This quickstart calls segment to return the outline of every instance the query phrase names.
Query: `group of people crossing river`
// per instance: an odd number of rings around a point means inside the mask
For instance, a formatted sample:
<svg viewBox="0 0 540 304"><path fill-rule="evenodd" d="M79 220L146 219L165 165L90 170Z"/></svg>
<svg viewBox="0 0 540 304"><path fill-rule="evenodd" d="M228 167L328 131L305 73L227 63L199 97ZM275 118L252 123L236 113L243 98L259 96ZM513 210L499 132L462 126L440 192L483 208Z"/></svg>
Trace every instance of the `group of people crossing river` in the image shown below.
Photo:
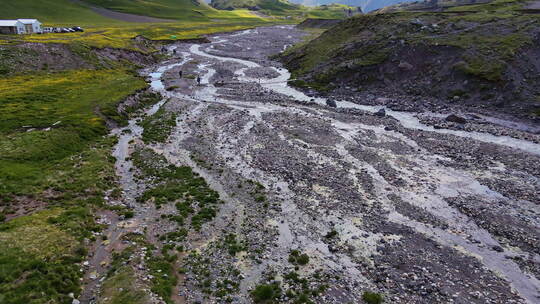
<svg viewBox="0 0 540 304"><path fill-rule="evenodd" d="M199 75L198 75L196 79L196 80L199 86L201 83L201 79ZM179 78L182 78L183 76L183 72L181 69L179 72Z"/></svg>
<svg viewBox="0 0 540 304"><path fill-rule="evenodd" d="M202 80L200 76L198 74L196 80L199 86L201 84L201 80ZM179 78L182 78L183 76L183 72L181 69L179 72ZM162 47L161 51L163 52L167 52L167 49L164 47ZM172 52L176 55L177 52L175 48Z"/></svg>

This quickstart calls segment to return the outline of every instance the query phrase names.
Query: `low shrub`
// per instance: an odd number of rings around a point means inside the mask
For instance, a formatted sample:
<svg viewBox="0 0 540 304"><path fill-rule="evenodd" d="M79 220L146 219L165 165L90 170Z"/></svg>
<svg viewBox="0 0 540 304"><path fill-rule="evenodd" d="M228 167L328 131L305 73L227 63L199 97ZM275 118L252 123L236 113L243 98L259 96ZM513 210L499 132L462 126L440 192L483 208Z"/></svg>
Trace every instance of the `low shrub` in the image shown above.
<svg viewBox="0 0 540 304"><path fill-rule="evenodd" d="M383 296L380 294L368 291L367 291L363 293L362 298L366 303L371 304L379 304L383 303Z"/></svg>
<svg viewBox="0 0 540 304"><path fill-rule="evenodd" d="M251 295L255 303L271 303L281 295L281 289L278 283L274 283L272 284L264 284L256 286L256 287L251 293Z"/></svg>

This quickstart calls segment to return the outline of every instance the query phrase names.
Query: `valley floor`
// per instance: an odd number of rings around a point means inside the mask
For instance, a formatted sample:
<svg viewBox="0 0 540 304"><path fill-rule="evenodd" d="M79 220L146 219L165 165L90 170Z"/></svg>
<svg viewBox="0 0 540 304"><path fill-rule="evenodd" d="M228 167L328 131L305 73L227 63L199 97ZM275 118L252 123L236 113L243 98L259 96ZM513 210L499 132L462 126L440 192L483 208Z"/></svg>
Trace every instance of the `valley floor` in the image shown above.
<svg viewBox="0 0 540 304"><path fill-rule="evenodd" d="M427 124L443 115L396 111L337 99L336 107L328 106L326 100L306 95L286 85L290 73L268 57L301 40L305 33L289 26L276 26L210 37L211 44L178 44L168 46L173 59L145 71L154 90L166 97L140 118L131 120L129 126L113 131L120 137L114 153L123 193L120 199L107 198L109 204L133 207L134 218L120 220L112 211L101 214L100 222L109 225L104 242L96 245L88 261L82 302L115 303L242 303L275 301L287 303L377 303L379 293L386 303L538 303L540 296L540 134L487 117L465 125L445 121L436 128ZM128 300L124 291L141 294Z"/></svg>

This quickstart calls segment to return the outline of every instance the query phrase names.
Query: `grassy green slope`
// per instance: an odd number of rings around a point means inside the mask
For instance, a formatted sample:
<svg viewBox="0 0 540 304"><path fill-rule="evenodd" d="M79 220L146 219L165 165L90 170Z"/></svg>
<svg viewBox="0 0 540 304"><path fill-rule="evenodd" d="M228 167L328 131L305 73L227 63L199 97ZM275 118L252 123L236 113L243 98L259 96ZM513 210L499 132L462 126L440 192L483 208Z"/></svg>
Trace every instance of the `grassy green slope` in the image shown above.
<svg viewBox="0 0 540 304"><path fill-rule="evenodd" d="M179 20L164 24L142 23L125 23L100 16L87 7L67 0L0 0L0 18L37 18L48 24L75 24L85 26L85 33L33 35L0 35L0 154L0 303L72 303L69 294L79 295L81 284L80 262L87 258L88 241L97 241L92 233L104 228L94 222L96 211L105 207L103 199L106 190L119 194L111 151L115 139L108 136L105 118L122 123L126 116L118 113L115 106L127 96L147 86L144 80L134 75L131 70L133 66L124 61L118 61L104 67L96 64L95 69L75 70L66 64L61 72L50 70L46 65L33 71L27 61L37 55L37 51L25 51L18 45L24 42L66 44L75 53L92 62L93 47L107 47L152 52L154 44L134 41L134 37L141 35L155 40L193 38L216 32L238 30L268 22L246 11L221 11L186 0L130 1L106 1L119 4L113 9L130 13ZM113 282L104 285L105 293L121 300L114 303L127 303L139 294L118 294L117 281L126 281L128 286L131 273L123 274ZM17 65L23 65L30 69L17 69ZM156 7L156 3L163 4L164 8Z"/></svg>
<svg viewBox="0 0 540 304"><path fill-rule="evenodd" d="M464 100L493 100L496 92L501 96L507 94L521 96L523 100L532 100L539 94L538 89L525 83L515 83L515 79L537 79L538 74L532 73L523 61L535 60L531 52L538 52L534 40L540 33L540 15L520 11L524 1L514 0L496 0L491 3L472 6L455 7L443 12L401 12L367 15L351 18L330 29L316 39L302 46L291 49L283 55L283 59L295 78L302 77L313 85L323 88L347 78L353 86L384 86L380 80L380 69L384 69L386 74L403 87L408 80L419 75L425 75L434 81L429 87L418 89L433 96L452 98L457 95ZM401 60L412 62L417 69L414 74L401 79L398 75L406 75L397 67ZM504 89L505 85L516 88L514 92ZM411 90L410 94L420 94ZM425 58L420 61L414 58ZM413 85L418 87L418 81ZM466 79L467 85L462 84Z"/></svg>
<svg viewBox="0 0 540 304"><path fill-rule="evenodd" d="M537 15L522 14L519 10L524 1L514 0L497 0L493 3L471 6L455 7L446 12L441 13L417 12L401 12L371 15L363 15L352 18L333 28L300 49L291 49L285 56L292 55L292 51L303 59L294 68L299 73L305 73L338 56L346 55L340 59L367 65L381 63L388 57L383 55L390 52L396 38L402 39L406 42L413 44L425 43L435 45L446 45L475 50L496 55L498 59L511 55L524 44L531 41L528 32L532 27L517 27L512 31L503 30L495 31L485 30L498 26L508 28L521 24L527 25L540 19ZM411 23L415 20L424 20L425 24L437 24L437 30L423 31ZM378 57L378 60L370 60L369 57ZM345 48L349 50L345 53L340 52ZM456 15L452 12L463 12ZM363 43L363 48L358 47ZM371 46L369 52L367 46Z"/></svg>
<svg viewBox="0 0 540 304"><path fill-rule="evenodd" d="M145 1L117 0L83 0L80 4L67 0L44 0L40 1L26 0L11 1L7 0L0 0L0 19L37 18L41 21L50 24L75 24L89 26L116 25L125 25L125 22L105 17L93 11L82 2L95 7L101 7L120 12L166 19L177 20L183 22L209 22L218 19L229 21L247 21L261 19L244 11L221 11L196 1L186 0L167 0Z"/></svg>
<svg viewBox="0 0 540 304"><path fill-rule="evenodd" d="M91 232L100 230L93 220L92 209L101 204L104 191L114 187L113 159L109 156L113 139L104 137L108 132L103 118L103 114L116 115L115 104L133 92L146 86L144 81L128 72L120 70L84 70L6 78L0 78L0 180L0 217L10 214L34 213L29 216L21 216L2 224L0 219L0 296L5 303L67 303L71 292L78 294L81 274L76 263L85 257L86 251L82 242L84 238L92 238ZM35 212L47 207L45 211ZM23 126L32 126L32 130Z"/></svg>
<svg viewBox="0 0 540 304"><path fill-rule="evenodd" d="M264 10L281 11L298 9L301 6L282 0L213 0L211 4L214 7L219 9L240 8L252 8L257 7Z"/></svg>
<svg viewBox="0 0 540 304"><path fill-rule="evenodd" d="M0 171L4 174L0 176L0 196L6 199L12 196L38 194L47 188L51 179L57 172L57 162L61 165L66 159L84 150L92 143L108 132L102 117L96 111L115 113L114 105L135 90L145 87L144 81L121 70L89 70L87 71L70 71L48 75L20 76L0 79L0 114L3 118L0 124ZM24 126L31 126L35 131L25 132Z"/></svg>
<svg viewBox="0 0 540 304"><path fill-rule="evenodd" d="M292 3L285 0L213 0L211 3L212 6L221 10L234 8L255 9L267 15L284 17L285 16L298 17L321 18L332 19L345 17L344 11L350 7L344 5L336 4L314 7L308 7Z"/></svg>
<svg viewBox="0 0 540 304"><path fill-rule="evenodd" d="M116 23L118 22L95 13L88 8L82 5L74 3L69 0L42 0L38 1L32 0L19 0L15 1L7 0L0 0L0 19L35 18L39 18L41 22L50 23L62 23L93 24Z"/></svg>
<svg viewBox="0 0 540 304"><path fill-rule="evenodd" d="M23 42L54 43L60 43L64 44L76 42L99 48L107 47L137 49L132 39L137 36L142 35L149 39L158 40L171 40L196 38L202 35L211 33L240 30L258 25L268 24L268 20L255 15L246 10L223 11L212 8L207 5L189 0L126 1L122 0L86 0L87 4L79 4L66 0L45 0L37 2L33 0L20 0L16 1L0 0L0 18L6 19L21 18L36 18L48 25L79 25L85 28L85 33L34 35L0 35L0 44L15 44ZM176 22L157 23L129 23L104 17L92 11L87 5L96 6L102 5L118 11L160 18L176 19Z"/></svg>
<svg viewBox="0 0 540 304"><path fill-rule="evenodd" d="M307 18L333 19L342 19L346 17L345 13L350 7L346 5L338 4L330 4L332 5L327 5L311 8L307 8L307 12L305 16Z"/></svg>
<svg viewBox="0 0 540 304"><path fill-rule="evenodd" d="M159 18L178 20L197 20L211 18L218 18L220 17L227 18L235 15L229 13L217 11L201 1L201 2L194 0L165 0L143 1L121 0L84 0L84 1L93 5L110 9L115 11L132 14L149 16Z"/></svg>

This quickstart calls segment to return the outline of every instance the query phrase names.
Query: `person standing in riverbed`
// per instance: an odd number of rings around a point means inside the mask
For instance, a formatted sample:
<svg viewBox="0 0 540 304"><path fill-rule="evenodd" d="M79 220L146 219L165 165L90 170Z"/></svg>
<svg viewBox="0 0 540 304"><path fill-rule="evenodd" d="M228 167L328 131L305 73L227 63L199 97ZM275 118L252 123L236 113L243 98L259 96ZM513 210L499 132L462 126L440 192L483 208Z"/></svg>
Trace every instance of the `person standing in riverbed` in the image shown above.
<svg viewBox="0 0 540 304"><path fill-rule="evenodd" d="M179 78L182 78L183 76L183 72L181 69L179 72Z"/></svg>
<svg viewBox="0 0 540 304"><path fill-rule="evenodd" d="M201 84L201 80L200 76L197 76L197 82L199 86Z"/></svg>

